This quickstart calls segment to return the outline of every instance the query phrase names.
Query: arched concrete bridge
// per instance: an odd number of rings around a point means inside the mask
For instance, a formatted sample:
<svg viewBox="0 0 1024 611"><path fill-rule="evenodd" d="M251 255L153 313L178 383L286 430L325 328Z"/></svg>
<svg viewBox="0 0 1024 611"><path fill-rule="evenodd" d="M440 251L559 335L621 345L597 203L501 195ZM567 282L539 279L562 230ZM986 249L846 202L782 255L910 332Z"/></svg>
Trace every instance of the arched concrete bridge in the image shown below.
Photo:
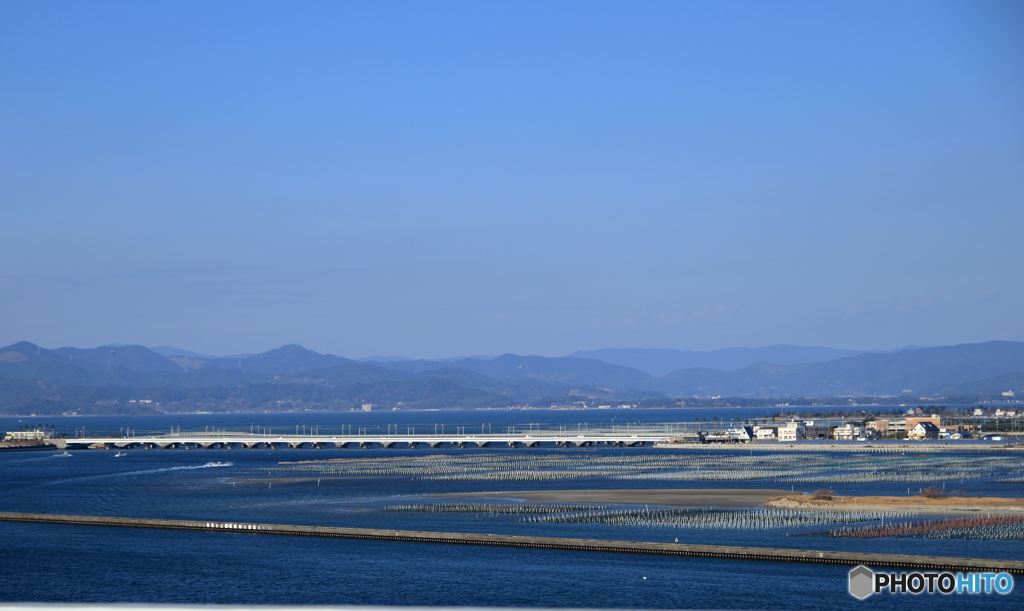
<svg viewBox="0 0 1024 611"><path fill-rule="evenodd" d="M444 446L464 448L508 447L537 447L542 444L566 447L577 447L599 445L612 445L622 447L644 446L669 440L670 433L634 432L615 433L604 431L593 433L575 431L569 432L534 431L508 434L402 435L397 434L385 435L281 435L225 432L211 433L202 432L144 436L68 438L64 440L67 448L128 449L132 448L163 449L183 448L204 449L233 448L264 449L291 448L439 448Z"/></svg>

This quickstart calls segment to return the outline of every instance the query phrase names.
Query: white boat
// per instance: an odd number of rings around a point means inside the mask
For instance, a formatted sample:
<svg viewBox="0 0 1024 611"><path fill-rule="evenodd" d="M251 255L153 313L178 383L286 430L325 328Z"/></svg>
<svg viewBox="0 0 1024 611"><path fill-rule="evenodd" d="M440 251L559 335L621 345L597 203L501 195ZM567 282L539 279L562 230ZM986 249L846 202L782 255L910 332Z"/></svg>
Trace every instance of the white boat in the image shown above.
<svg viewBox="0 0 1024 611"><path fill-rule="evenodd" d="M116 457L120 457L126 454L119 451L113 456Z"/></svg>
<svg viewBox="0 0 1024 611"><path fill-rule="evenodd" d="M73 456L70 453L65 450L62 454L59 454L56 456L67 457Z"/></svg>

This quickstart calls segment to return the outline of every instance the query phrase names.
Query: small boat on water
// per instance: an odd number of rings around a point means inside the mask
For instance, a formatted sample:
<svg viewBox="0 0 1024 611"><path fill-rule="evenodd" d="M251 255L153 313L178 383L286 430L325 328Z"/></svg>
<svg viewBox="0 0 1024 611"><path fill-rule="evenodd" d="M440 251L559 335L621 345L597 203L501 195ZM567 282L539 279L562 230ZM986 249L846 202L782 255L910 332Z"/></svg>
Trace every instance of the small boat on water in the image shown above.
<svg viewBox="0 0 1024 611"><path fill-rule="evenodd" d="M118 451L114 456L115 457L120 457L125 455L127 453Z"/></svg>
<svg viewBox="0 0 1024 611"><path fill-rule="evenodd" d="M71 454L65 450L64 452L55 456L65 457L69 457L73 455Z"/></svg>

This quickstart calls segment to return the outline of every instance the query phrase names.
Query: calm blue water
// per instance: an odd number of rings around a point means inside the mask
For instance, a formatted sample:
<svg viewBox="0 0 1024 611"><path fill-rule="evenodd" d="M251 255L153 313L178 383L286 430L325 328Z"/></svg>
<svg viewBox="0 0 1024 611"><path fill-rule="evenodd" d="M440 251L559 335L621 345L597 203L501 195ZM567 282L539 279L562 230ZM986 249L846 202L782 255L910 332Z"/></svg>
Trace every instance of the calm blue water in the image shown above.
<svg viewBox="0 0 1024 611"><path fill-rule="evenodd" d="M1009 596L878 595L860 603L846 593L846 567L493 548L69 526L0 523L0 601L157 602L254 604L383 604L657 608L837 609L866 607L1020 608L1024 582ZM663 541L762 546L1024 559L1024 543L1018 541L850 540L774 532L626 527L600 524L543 524L519 522L519 516L381 511L386 504L421 502L421 494L501 490L640 488L781 488L772 481L710 482L615 481L599 479L535 482L424 481L406 477L362 477L273 483L269 488L260 469L286 461L340 457L421 456L438 450L134 450L117 459L109 451L73 451L71 458L48 453L0 453L0 511L222 520ZM433 426L441 418L453 426L583 422L602 424L626 413L564 412L528 413L433 413L423 414L345 414L351 424L368 425ZM101 434L127 425L140 429L224 427L312 425L340 426L343 422L318 413L308 418L288 415L226 416L132 419L75 419ZM832 486L839 493L899 493L906 485L885 483ZM1020 486L968 480L965 486L979 493L1021 496ZM662 450L601 448L601 453L666 453ZM539 449L531 451L570 454L595 450ZM443 450L460 454L509 450ZM669 421L663 409L649 421ZM637 422L647 414L629 413Z"/></svg>

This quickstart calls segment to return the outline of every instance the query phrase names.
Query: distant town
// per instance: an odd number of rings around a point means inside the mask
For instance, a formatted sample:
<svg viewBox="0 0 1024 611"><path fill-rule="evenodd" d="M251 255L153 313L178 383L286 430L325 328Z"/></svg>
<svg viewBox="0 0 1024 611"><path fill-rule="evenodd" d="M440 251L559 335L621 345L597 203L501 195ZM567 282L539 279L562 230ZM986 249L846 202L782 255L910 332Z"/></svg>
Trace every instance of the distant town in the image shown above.
<svg viewBox="0 0 1024 611"><path fill-rule="evenodd" d="M759 442L771 441L790 442L809 440L865 441L878 440L954 440L977 439L993 441L1024 441L1024 411L1013 408L988 408L982 407L959 410L933 406L910 408L900 415L896 410L890 414L872 414L860 419L852 418L843 412L806 414L802 417L796 416L776 422L776 417L769 422L761 421L740 426L727 426L711 431L695 431L675 438L679 442L720 443Z"/></svg>

